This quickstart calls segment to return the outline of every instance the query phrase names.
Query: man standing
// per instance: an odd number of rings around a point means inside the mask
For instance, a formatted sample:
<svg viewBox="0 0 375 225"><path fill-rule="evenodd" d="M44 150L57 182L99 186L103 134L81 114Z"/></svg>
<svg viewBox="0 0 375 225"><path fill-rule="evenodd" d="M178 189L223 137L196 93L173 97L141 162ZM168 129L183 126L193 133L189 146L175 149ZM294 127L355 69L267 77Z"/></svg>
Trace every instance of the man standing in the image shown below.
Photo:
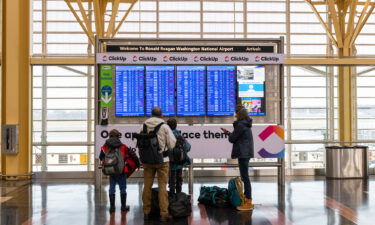
<svg viewBox="0 0 375 225"><path fill-rule="evenodd" d="M144 214L144 219L148 221L151 208L151 199L152 187L155 175L157 172L159 193L158 192L161 221L166 221L170 219L168 211L169 202L168 201L168 195L167 191L166 186L168 182L169 164L169 160L167 152L168 150L172 150L175 146L176 142L176 139L172 131L167 124L164 124L164 120L161 119L162 115L162 110L158 107L154 107L151 112L152 116L151 118L147 119L142 127L142 130L146 129L148 133L153 131L156 132L158 145L159 149L158 150L160 155L162 159L159 163L155 163L151 164L143 162L144 174L143 206ZM144 150L142 153L143 154L146 154ZM142 161L142 155L141 156Z"/></svg>

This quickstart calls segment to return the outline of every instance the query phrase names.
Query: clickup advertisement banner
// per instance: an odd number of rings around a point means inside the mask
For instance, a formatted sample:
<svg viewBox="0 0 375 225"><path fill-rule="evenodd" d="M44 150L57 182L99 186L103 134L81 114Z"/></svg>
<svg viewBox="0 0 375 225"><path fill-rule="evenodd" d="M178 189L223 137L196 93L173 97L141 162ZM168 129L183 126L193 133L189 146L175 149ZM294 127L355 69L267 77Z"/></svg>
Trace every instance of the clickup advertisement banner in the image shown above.
<svg viewBox="0 0 375 225"><path fill-rule="evenodd" d="M284 64L284 54L264 53L169 53L100 53L96 54L96 62L99 64L171 64L175 65L182 64L206 64L219 64L223 65L230 64L240 65L245 64Z"/></svg>
<svg viewBox="0 0 375 225"><path fill-rule="evenodd" d="M207 125L203 126L178 126L178 129L181 130L182 134L191 145L191 150L188 155L193 158L230 158L231 156L232 145L228 140L228 136L223 133L220 128L222 127L232 131L234 127L226 125L224 126L214 125ZM252 128L254 143L254 158L283 158L285 150L284 130L281 126L273 125L254 125ZM121 135L121 141L130 148L136 148L136 139L132 138L132 133L138 133L141 129L141 125L137 126L123 125L112 125L104 126L96 125L96 157L99 156L101 147L105 142L111 129L116 129L120 131Z"/></svg>

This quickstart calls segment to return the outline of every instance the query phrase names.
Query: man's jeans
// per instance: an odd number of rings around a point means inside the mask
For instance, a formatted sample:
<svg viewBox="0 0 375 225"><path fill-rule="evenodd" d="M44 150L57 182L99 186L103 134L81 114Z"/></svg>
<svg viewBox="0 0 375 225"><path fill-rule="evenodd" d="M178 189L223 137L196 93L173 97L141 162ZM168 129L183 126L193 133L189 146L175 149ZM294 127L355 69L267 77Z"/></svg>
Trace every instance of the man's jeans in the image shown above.
<svg viewBox="0 0 375 225"><path fill-rule="evenodd" d="M168 182L169 162L165 162L160 164L143 164L144 172L144 184L143 197L142 195L143 201L143 208L144 214L149 214L151 210L151 199L152 187L155 175L157 172L158 184L159 194L159 198L160 216L168 216L168 205L169 207L168 195L166 187Z"/></svg>

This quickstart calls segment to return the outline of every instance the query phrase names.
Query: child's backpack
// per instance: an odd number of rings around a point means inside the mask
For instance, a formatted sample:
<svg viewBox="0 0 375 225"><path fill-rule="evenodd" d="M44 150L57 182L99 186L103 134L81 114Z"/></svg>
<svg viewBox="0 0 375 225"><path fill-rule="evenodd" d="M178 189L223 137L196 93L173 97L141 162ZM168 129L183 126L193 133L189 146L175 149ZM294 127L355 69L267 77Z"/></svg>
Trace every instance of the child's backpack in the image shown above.
<svg viewBox="0 0 375 225"><path fill-rule="evenodd" d="M188 159L187 150L188 145L185 139L182 135L178 135L176 138L176 143L175 148L172 149L169 154L169 158L171 163L181 165L185 163Z"/></svg>
<svg viewBox="0 0 375 225"><path fill-rule="evenodd" d="M242 205L242 203L244 199L243 183L241 179L238 177L237 177L229 180L228 187L229 196L229 200L232 206L236 207Z"/></svg>
<svg viewBox="0 0 375 225"><path fill-rule="evenodd" d="M227 189L226 188L222 188L215 186L211 187L203 186L200 190L200 194L198 199L199 203L206 205L217 207L227 207L230 205L229 200L229 194Z"/></svg>
<svg viewBox="0 0 375 225"><path fill-rule="evenodd" d="M141 162L147 164L159 164L164 162L164 157L163 153L160 152L160 149L157 134L160 128L164 123L160 123L155 127L153 131L149 132L147 132L147 128L146 124L143 124L143 128L141 132L139 133L133 133L133 137L137 139L137 146L139 149L139 153Z"/></svg>
<svg viewBox="0 0 375 225"><path fill-rule="evenodd" d="M123 155L120 149L118 148L107 148L109 149L105 152L105 156L103 164L102 172L106 175L121 175L124 169L124 160Z"/></svg>

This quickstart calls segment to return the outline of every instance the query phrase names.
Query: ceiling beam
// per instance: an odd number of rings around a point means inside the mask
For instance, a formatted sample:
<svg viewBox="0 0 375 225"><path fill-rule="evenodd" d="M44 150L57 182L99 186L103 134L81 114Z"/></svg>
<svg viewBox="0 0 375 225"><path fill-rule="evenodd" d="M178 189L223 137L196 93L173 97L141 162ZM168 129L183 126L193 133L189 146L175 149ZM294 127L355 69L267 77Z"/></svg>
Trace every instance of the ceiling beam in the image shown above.
<svg viewBox="0 0 375 225"><path fill-rule="evenodd" d="M339 19L335 6L334 0L327 0L328 7L333 23L333 24L335 31L336 39L338 48L342 48L343 46L343 41L342 37L343 35L342 33L340 24Z"/></svg>
<svg viewBox="0 0 375 225"><path fill-rule="evenodd" d="M111 37L113 38L119 31L119 30L129 14L134 6L138 1L139 0L134 0L132 4L131 4L126 12L117 26Z"/></svg>
<svg viewBox="0 0 375 225"><path fill-rule="evenodd" d="M375 5L372 5L369 11L367 13L367 9L369 5L370 4L366 5L365 5L362 11L360 18L359 18L355 29L352 37L351 38L350 45L353 45L355 41L362 29L366 23L369 17L372 13L374 9ZM369 1L371 0L367 0Z"/></svg>
<svg viewBox="0 0 375 225"><path fill-rule="evenodd" d="M107 29L107 33L106 33L105 37L111 37L114 32L115 20L118 12L120 1L121 0L114 0L112 4L112 11L109 24Z"/></svg>
<svg viewBox="0 0 375 225"><path fill-rule="evenodd" d="M101 38L113 38L119 31L124 22L134 6L139 0L64 0L68 6L68 7L83 30L88 37L91 44L95 44L94 38L96 34ZM125 3L129 4L128 8L124 15L118 24L116 26L116 17L118 16L121 3ZM83 3L87 3L87 5L93 6L94 16L94 20L93 22L85 12L89 9L86 10ZM110 11L110 17L109 22L107 28L106 26L105 15ZM71 3L77 4L79 10L75 9ZM111 9L107 11L107 6L110 1L111 5ZM96 23L95 24L95 33L92 26L92 22ZM81 17L79 16L77 11L81 12L80 13Z"/></svg>
<svg viewBox="0 0 375 225"><path fill-rule="evenodd" d="M135 0L120 0L120 3L131 3ZM91 2L91 3L95 1L96 0L80 0L83 2ZM70 2L76 2L79 0L67 0ZM103 1L107 1L107 2L110 0L100 0Z"/></svg>
<svg viewBox="0 0 375 225"><path fill-rule="evenodd" d="M315 5L325 5L328 3L325 1L312 1L312 4ZM367 2L361 1L357 1L357 5L365 5L366 3ZM375 5L375 3L370 3L370 5Z"/></svg>
<svg viewBox="0 0 375 225"><path fill-rule="evenodd" d="M314 5L312 4L310 0L308 0L306 1L308 5L309 5L316 16L320 22L327 34L330 39L335 46L338 47L337 40L336 42L335 38L324 21Z"/></svg>
<svg viewBox="0 0 375 225"><path fill-rule="evenodd" d="M347 46L349 46L350 42L354 32L354 26L356 13L357 5L357 1L353 0L352 0L350 6L350 12L348 20L347 31L345 35L344 45Z"/></svg>
<svg viewBox="0 0 375 225"><path fill-rule="evenodd" d="M77 5L78 3L79 10L83 19L84 23L86 26L89 36L90 40L94 40L94 34L92 29L91 22L90 23L87 13L86 15L86 10L84 8L83 4L81 0L77 0ZM94 42L91 43L94 44Z"/></svg>
<svg viewBox="0 0 375 225"><path fill-rule="evenodd" d="M94 40L92 36L90 34L86 27L82 21L79 17L78 15L71 4L68 0L65 0L66 3L73 14L75 18L83 30L84 32L88 37L91 44L94 44Z"/></svg>

